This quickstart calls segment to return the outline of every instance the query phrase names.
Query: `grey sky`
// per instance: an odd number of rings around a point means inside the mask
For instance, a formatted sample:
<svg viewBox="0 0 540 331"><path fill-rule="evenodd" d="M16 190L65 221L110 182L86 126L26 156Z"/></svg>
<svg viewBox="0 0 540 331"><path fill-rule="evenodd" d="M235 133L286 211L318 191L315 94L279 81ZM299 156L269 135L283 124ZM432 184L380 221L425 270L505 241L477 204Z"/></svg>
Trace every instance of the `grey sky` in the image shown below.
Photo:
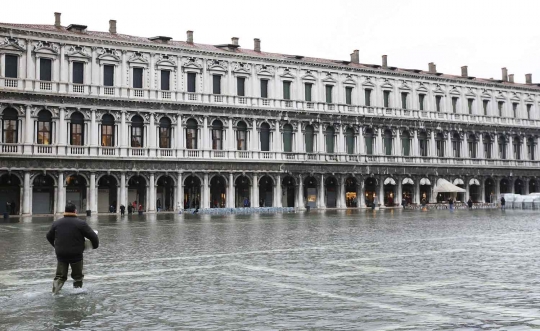
<svg viewBox="0 0 540 331"><path fill-rule="evenodd" d="M345 0L321 1L296 1L292 0L252 1L233 0L221 1L137 1L107 1L95 0L87 2L73 1L19 1L3 3L0 21L14 23L54 24L54 11L62 12L62 25L77 23L87 25L89 30L108 31L108 19L117 19L119 33L149 37L157 35L164 35L185 41L185 31L191 29L196 43L219 44L228 43L233 36L240 38L240 46L253 49L253 38L261 38L263 51L346 60L353 49L359 49L361 63L381 63L381 54L389 55L389 65L394 66L427 70L427 62L436 62L439 73L460 74L461 65L468 65L470 76L501 79L501 67L506 66L515 76L516 82L524 82L526 73L533 73L533 82L540 82L540 31L537 20L540 10L540 1L483 1L463 0L441 1L349 1Z"/></svg>

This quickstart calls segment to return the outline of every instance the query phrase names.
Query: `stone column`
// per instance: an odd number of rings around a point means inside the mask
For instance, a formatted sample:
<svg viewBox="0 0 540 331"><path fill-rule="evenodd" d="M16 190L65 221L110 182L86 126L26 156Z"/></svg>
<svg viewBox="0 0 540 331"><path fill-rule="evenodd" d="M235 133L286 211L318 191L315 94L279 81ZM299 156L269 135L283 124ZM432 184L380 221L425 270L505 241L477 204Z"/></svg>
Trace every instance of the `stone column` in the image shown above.
<svg viewBox="0 0 540 331"><path fill-rule="evenodd" d="M323 124L321 123L319 123L317 138L318 142L317 151L320 153L324 153L326 152L326 148L325 143L323 129Z"/></svg>
<svg viewBox="0 0 540 331"><path fill-rule="evenodd" d="M277 175L276 176L276 180L275 193L276 191L275 198L276 196L275 200L274 207L282 207L282 197L283 193L282 190L281 175L279 174Z"/></svg>
<svg viewBox="0 0 540 331"><path fill-rule="evenodd" d="M419 156L420 154L419 147L418 130L414 130L413 137L413 141L410 151L411 149L411 155L414 156Z"/></svg>
<svg viewBox="0 0 540 331"><path fill-rule="evenodd" d="M97 206L96 177L95 173L91 172L90 176L89 199L90 209L92 213L97 213Z"/></svg>
<svg viewBox="0 0 540 331"><path fill-rule="evenodd" d="M297 186L296 184L296 191L297 195L296 199L297 201L296 205L299 210L301 210L305 209L304 196L304 191L303 180L301 175L299 175L298 184Z"/></svg>
<svg viewBox="0 0 540 331"><path fill-rule="evenodd" d="M480 133L476 148L477 150L477 158L480 159L484 159L485 157L484 153L483 138L483 134Z"/></svg>
<svg viewBox="0 0 540 331"><path fill-rule="evenodd" d="M360 208L365 208L365 192L364 183L363 179L358 180L357 178L357 207Z"/></svg>
<svg viewBox="0 0 540 331"><path fill-rule="evenodd" d="M149 178L149 183L148 188L149 186L149 192L148 196L149 200L148 205L148 212L152 212L156 211L156 207L155 209L156 203L156 190L155 175L154 173L150 173Z"/></svg>
<svg viewBox="0 0 540 331"><path fill-rule="evenodd" d="M382 128L378 128L377 130L376 153L373 154L380 155L384 155L383 147Z"/></svg>
<svg viewBox="0 0 540 331"><path fill-rule="evenodd" d="M337 138L337 152L340 153L346 153L345 140L345 138L343 130L343 125L342 123L339 127L338 137Z"/></svg>
<svg viewBox="0 0 540 331"><path fill-rule="evenodd" d="M203 209L207 209L210 208L210 192L209 181L209 177L208 173L205 173L203 176L203 195L202 199Z"/></svg>
<svg viewBox="0 0 540 331"><path fill-rule="evenodd" d="M257 127L257 121L254 119L253 119L251 135L250 139L251 151L258 151L259 147L259 139Z"/></svg>
<svg viewBox="0 0 540 331"><path fill-rule="evenodd" d="M126 180L126 176L125 172L122 172L120 176L120 197L121 203L127 210L128 203L127 198Z"/></svg>
<svg viewBox="0 0 540 331"><path fill-rule="evenodd" d="M522 182L523 182L523 195L528 195L529 193L529 183L530 179L528 178L524 178Z"/></svg>
<svg viewBox="0 0 540 331"><path fill-rule="evenodd" d="M514 160L516 159L514 153L513 143L514 141L514 137L510 136L508 138L508 150L507 159L510 160ZM513 194L513 191L512 192Z"/></svg>
<svg viewBox="0 0 540 331"><path fill-rule="evenodd" d="M181 150L184 149L184 145L183 141L184 135L182 124L182 119L181 115L178 115L177 119L176 128L176 144L177 154L180 158L181 155L182 157Z"/></svg>
<svg viewBox="0 0 540 331"><path fill-rule="evenodd" d="M324 174L321 174L320 179L318 194L317 199L317 204L318 208L323 209L325 209L326 208L325 189Z"/></svg>
<svg viewBox="0 0 540 331"><path fill-rule="evenodd" d="M298 125L295 142L296 140L296 152L299 153L305 153L304 138L302 131L302 123L300 122L299 121Z"/></svg>
<svg viewBox="0 0 540 331"><path fill-rule="evenodd" d="M281 139L280 124L279 120L275 122L274 141L273 148L271 146L271 150L273 149L273 151L277 153L279 152L283 152L283 149L281 143Z"/></svg>
<svg viewBox="0 0 540 331"><path fill-rule="evenodd" d="M464 201L462 202L467 202L469 200L470 196L470 191L469 178L465 178L465 189L466 191L464 195Z"/></svg>
<svg viewBox="0 0 540 331"><path fill-rule="evenodd" d="M488 202L490 201L486 201L485 188L485 178L483 177L478 177L478 178L480 185L479 184L480 190L480 202Z"/></svg>
<svg viewBox="0 0 540 331"><path fill-rule="evenodd" d="M379 206L384 206L384 177L382 176L380 176L378 181L379 189L378 200L377 198Z"/></svg>
<svg viewBox="0 0 540 331"><path fill-rule="evenodd" d="M413 202L418 205L419 204L421 203L420 183L420 178L421 177L418 177L414 179L414 193L413 191L414 200Z"/></svg>
<svg viewBox="0 0 540 331"><path fill-rule="evenodd" d="M499 147L498 143L499 137L498 135L495 135L495 138L492 145L492 158L495 159L500 159L499 151Z"/></svg>
<svg viewBox="0 0 540 331"><path fill-rule="evenodd" d="M234 178L233 173L230 173L229 175L228 184L227 201L226 201L228 208L234 208L235 206L235 193Z"/></svg>
<svg viewBox="0 0 540 331"><path fill-rule="evenodd" d="M259 187L258 176L257 174L253 174L252 185L252 189L251 206L254 207L259 207Z"/></svg>
<svg viewBox="0 0 540 331"><path fill-rule="evenodd" d="M57 203L57 212L59 213L63 213L65 209L65 192L64 173L59 171L58 175L57 196L56 205Z"/></svg>
<svg viewBox="0 0 540 331"><path fill-rule="evenodd" d="M224 146L224 149L229 151L233 151L235 150L235 146L234 141L235 143L235 138L233 126L233 120L231 117L228 121L228 125L226 137L226 146ZM229 158L233 158L234 154L230 153Z"/></svg>
<svg viewBox="0 0 540 331"><path fill-rule="evenodd" d="M175 201L174 210L178 211L184 208L183 199L183 176L182 172L178 172L177 177L175 191L176 203Z"/></svg>
<svg viewBox="0 0 540 331"><path fill-rule="evenodd" d="M467 154L467 144L468 146L467 139L467 134L465 134L464 133L463 138L460 143L460 150L461 148L460 154L461 158L469 158L470 156L471 155Z"/></svg>
<svg viewBox="0 0 540 331"><path fill-rule="evenodd" d="M97 150L99 143L98 125L96 121L96 109L92 109L91 111L91 115L90 130L89 129L90 135L89 135L90 155L94 156L98 155Z"/></svg>
<svg viewBox="0 0 540 331"><path fill-rule="evenodd" d="M448 131L446 143L446 147L445 156L448 157L454 157L453 153L452 144L452 133Z"/></svg>
<svg viewBox="0 0 540 331"><path fill-rule="evenodd" d="M208 144L209 139L208 124L208 120L207 116L204 116L203 120L202 137L202 148L203 152L202 153L203 157L208 156L207 151L209 148L209 142Z"/></svg>
<svg viewBox="0 0 540 331"><path fill-rule="evenodd" d="M31 213L30 208L30 200L32 192L31 193L30 177L30 173L25 171L24 175L23 190L23 195L22 214L24 215L28 215Z"/></svg>
<svg viewBox="0 0 540 331"><path fill-rule="evenodd" d="M429 203L436 203L437 201L437 197L435 193L434 194L434 189L437 183L437 178L433 177L431 178L429 178L431 182L430 189L430 194Z"/></svg>
<svg viewBox="0 0 540 331"><path fill-rule="evenodd" d="M65 120L65 108L60 106L59 111L59 124L57 129L59 138L58 141L58 154L61 155L65 155L67 154L66 149L67 141L66 143L67 137L66 132L67 126Z"/></svg>
<svg viewBox="0 0 540 331"><path fill-rule="evenodd" d="M431 151L428 156L433 157L437 156L436 149L435 133L433 129L431 132L430 143L429 142L430 151Z"/></svg>
<svg viewBox="0 0 540 331"><path fill-rule="evenodd" d="M346 195L345 186L345 176L343 175L341 176L340 176L338 180L339 180L338 200L337 207L340 208L347 208L345 196Z"/></svg>
<svg viewBox="0 0 540 331"><path fill-rule="evenodd" d="M119 139L120 153L119 151L120 156L126 156L127 154L127 140L129 136L128 130L126 122L126 111L122 109L121 114L121 122L119 132L118 141ZM127 209L127 205L125 205L126 207Z"/></svg>
<svg viewBox="0 0 540 331"><path fill-rule="evenodd" d="M395 197L394 198L394 203L398 205L399 206L401 206L403 197L402 188L402 182L403 178L398 177L396 178L397 184L397 193Z"/></svg>
<svg viewBox="0 0 540 331"><path fill-rule="evenodd" d="M148 136L149 157L155 157L156 155L156 132L155 119L155 115L154 113L150 113L149 119Z"/></svg>
<svg viewBox="0 0 540 331"><path fill-rule="evenodd" d="M361 155L365 155L365 143L364 139L363 128L360 128L358 136L358 142L357 140L358 147L355 151L359 154Z"/></svg>
<svg viewBox="0 0 540 331"><path fill-rule="evenodd" d="M26 155L32 154L32 150L34 141L33 135L34 137L34 121L32 117L31 118L32 110L32 106L30 105L26 105L25 110L25 129L24 154L28 154Z"/></svg>

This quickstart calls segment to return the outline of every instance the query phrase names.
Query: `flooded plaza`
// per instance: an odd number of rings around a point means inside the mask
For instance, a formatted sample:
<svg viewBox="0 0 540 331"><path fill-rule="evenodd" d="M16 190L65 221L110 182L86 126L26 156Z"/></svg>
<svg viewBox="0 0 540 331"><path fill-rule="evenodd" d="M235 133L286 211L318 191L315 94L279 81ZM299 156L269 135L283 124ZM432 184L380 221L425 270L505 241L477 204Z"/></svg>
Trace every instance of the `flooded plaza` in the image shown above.
<svg viewBox="0 0 540 331"><path fill-rule="evenodd" d="M51 289L56 263L53 249L44 237L53 218L26 218L17 223L0 222L0 330L102 329L113 330L457 330L484 329L523 330L540 328L540 279L537 274L540 251L540 216L537 211L515 210L460 210L454 211L350 210L281 214L229 215L152 214L126 217L102 215L89 217L87 221L100 234L100 249L85 254L85 282L82 290L73 289L69 278L59 296L52 296Z"/></svg>

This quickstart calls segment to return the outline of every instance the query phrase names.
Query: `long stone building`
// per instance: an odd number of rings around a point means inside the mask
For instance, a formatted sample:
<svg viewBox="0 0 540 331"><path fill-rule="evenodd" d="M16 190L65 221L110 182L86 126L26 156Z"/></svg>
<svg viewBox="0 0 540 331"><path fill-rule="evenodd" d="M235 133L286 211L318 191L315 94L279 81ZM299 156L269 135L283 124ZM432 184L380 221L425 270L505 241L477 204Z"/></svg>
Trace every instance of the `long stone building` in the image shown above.
<svg viewBox="0 0 540 331"><path fill-rule="evenodd" d="M489 203L505 192L526 193L538 191L540 104L540 85L532 83L531 75L526 75L526 84L516 83L503 67L501 80L470 77L464 65L460 75L442 74L432 62L426 70L390 67L384 55L381 65L363 64L356 49L347 61L263 52L260 39L254 39L254 49L240 47L238 37L223 45L195 44L192 30L187 32L187 41L176 41L164 36L145 38L119 34L113 19L108 32L89 31L83 24L62 25L56 12L54 25L0 24L0 116L2 123L0 170L0 208L21 215L59 213L69 200L82 211L104 212L135 202L148 212L195 207L205 208L262 207L362 208L377 198L380 204L395 206L404 198L413 203L442 199L432 191L440 177L468 190L458 199Z"/></svg>

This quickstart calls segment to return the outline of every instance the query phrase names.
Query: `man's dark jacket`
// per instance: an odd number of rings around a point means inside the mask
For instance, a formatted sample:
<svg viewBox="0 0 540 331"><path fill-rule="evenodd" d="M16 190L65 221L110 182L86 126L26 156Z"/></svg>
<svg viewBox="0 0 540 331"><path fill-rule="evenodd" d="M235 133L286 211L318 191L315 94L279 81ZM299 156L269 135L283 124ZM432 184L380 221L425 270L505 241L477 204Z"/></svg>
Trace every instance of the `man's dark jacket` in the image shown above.
<svg viewBox="0 0 540 331"><path fill-rule="evenodd" d="M47 239L55 249L58 261L62 262L73 263L83 260L83 255L85 238L88 238L91 242L94 249L98 248L99 244L99 240L97 235L85 221L77 218L76 214L72 213L65 213L64 217L54 222L46 236Z"/></svg>

